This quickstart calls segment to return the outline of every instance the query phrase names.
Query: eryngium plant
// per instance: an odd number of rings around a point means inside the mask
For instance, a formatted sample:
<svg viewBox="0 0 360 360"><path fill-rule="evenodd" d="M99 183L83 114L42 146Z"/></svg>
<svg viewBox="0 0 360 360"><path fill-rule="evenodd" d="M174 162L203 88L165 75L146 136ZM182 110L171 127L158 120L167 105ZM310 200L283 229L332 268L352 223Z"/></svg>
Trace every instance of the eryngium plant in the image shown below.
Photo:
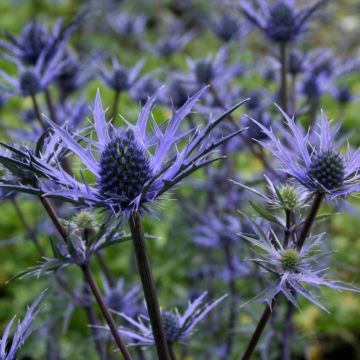
<svg viewBox="0 0 360 360"><path fill-rule="evenodd" d="M83 178L81 182L66 173L58 162L51 165L44 162L40 157L29 160L29 155L26 150L22 152L23 160L16 165L22 164L25 169L33 169L46 180L39 180L39 189L22 186L18 186L17 190L28 192L33 191L44 196L60 198L67 201L78 202L91 206L109 210L116 214L123 214L128 215L135 210L147 210L149 206L161 198L163 194L196 170L221 158L208 156L223 143L240 133L241 129L219 139L213 139L210 135L212 130L225 118L244 102L241 102L214 120L210 120L207 126L186 132L182 132L179 128L183 119L190 113L192 107L207 88L203 88L193 96L179 109L174 112L167 125L158 125L154 120L153 125L153 131L147 133L148 123L152 107L157 98L159 91L152 96L141 110L136 124L131 124L125 120L128 126L124 128L116 128L106 121L99 93L96 98L94 112L94 123L92 129L98 137L90 139L75 133L70 133L63 127L48 119L53 131L53 136L61 139L63 147L78 156L82 163L96 178L95 184L91 185ZM178 146L179 141L187 138L186 144L180 150ZM7 161L3 161L5 167Z"/></svg>

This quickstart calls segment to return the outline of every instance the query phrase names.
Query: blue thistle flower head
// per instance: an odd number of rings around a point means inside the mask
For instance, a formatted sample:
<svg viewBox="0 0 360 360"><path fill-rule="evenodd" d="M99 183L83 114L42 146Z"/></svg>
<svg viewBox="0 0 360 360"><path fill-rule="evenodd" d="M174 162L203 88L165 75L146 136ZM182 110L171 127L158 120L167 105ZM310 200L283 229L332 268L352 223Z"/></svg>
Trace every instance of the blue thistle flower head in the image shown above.
<svg viewBox="0 0 360 360"><path fill-rule="evenodd" d="M135 84L139 79L139 73L143 65L143 61L139 61L132 69L128 69L121 65L117 60L118 59L112 58L112 67L111 72L107 71L105 67L100 69L100 74L103 80L107 86L116 91L129 91Z"/></svg>
<svg viewBox="0 0 360 360"><path fill-rule="evenodd" d="M328 279L325 274L327 268L322 266L320 261L327 257L330 253L319 250L324 234L309 236L301 250L296 249L294 244L288 248L284 248L277 236L274 232L257 224L248 218L254 232L255 236L242 235L251 245L256 255L251 261L255 262L267 273L272 276L269 286L258 294L257 296L245 304L265 301L270 307L274 298L281 293L296 307L298 306L294 293L304 297L322 310L328 311L319 301L315 295L311 292L311 288L316 290L321 287L326 287L340 291L349 291L359 293L360 289L345 283Z"/></svg>
<svg viewBox="0 0 360 360"><path fill-rule="evenodd" d="M321 112L321 122L318 124L319 132L310 137L310 129L306 134L299 124L295 124L294 118L291 118L279 108L283 115L288 129L282 133L283 139L276 137L272 130L255 121L270 141L257 141L263 146L269 150L282 164L282 170L300 182L309 192L325 194L334 197L349 195L360 190L360 177L359 173L360 165L360 150L353 151L349 150L345 155L340 152L341 142L337 141L336 137L340 129L340 125L331 126L327 120L324 112Z"/></svg>
<svg viewBox="0 0 360 360"><path fill-rule="evenodd" d="M154 46L149 48L159 56L165 58L165 59L170 57L174 54L179 52L190 42L193 37L193 32L189 32L182 35L177 34L175 35L164 37L159 39Z"/></svg>
<svg viewBox="0 0 360 360"><path fill-rule="evenodd" d="M53 55L49 61L46 61L47 55L47 51L44 51L39 57L34 67L24 67L20 61L13 57L4 55L3 58L11 62L17 66L18 74L17 78L9 75L4 71L0 69L0 76L6 81L7 85L2 85L2 89L12 95L33 96L47 89L50 84L55 81L58 76L68 64L68 60L62 60L62 52L60 51Z"/></svg>
<svg viewBox="0 0 360 360"><path fill-rule="evenodd" d="M181 131L180 126L183 120L190 112L194 105L202 95L207 88L203 88L195 94L180 108L174 111L169 123L160 125L153 121L153 131L148 131L148 124L152 108L162 90L160 89L150 98L141 110L136 125L125 121L128 127L117 129L106 121L99 92L96 97L94 111L94 124L93 129L96 134L96 138L87 137L71 132L67 129L47 119L54 132L55 139L61 139L62 145L58 147L64 151L71 151L79 158L87 170L91 172L96 180L92 186L85 181L84 176L82 183L63 171L59 162L53 165L43 164L41 158L32 159L31 164L38 162L37 167L41 169L43 177L47 180L43 195L60 197L64 200L81 203L109 210L116 214L128 214L132 211L147 210L149 205L162 198L163 194L193 172L206 165L221 158L213 158L209 156L216 148L242 131L241 129L212 141L209 136L211 131L230 113L243 103L240 103L201 129L193 129L186 131Z"/></svg>
<svg viewBox="0 0 360 360"><path fill-rule="evenodd" d="M247 33L246 27L241 24L237 16L235 16L230 13L222 13L219 17L212 22L211 26L214 33L218 38L225 42L229 42L238 39L243 36Z"/></svg>
<svg viewBox="0 0 360 360"><path fill-rule="evenodd" d="M350 88L345 86L341 86L336 90L336 94L335 95L338 102L342 105L346 105L350 103L352 101L353 97L352 93Z"/></svg>
<svg viewBox="0 0 360 360"><path fill-rule="evenodd" d="M210 211L200 218L201 223L195 227L194 234L194 242L201 246L218 248L223 246L227 246L234 243L238 240L238 236L236 234L241 231L241 224L240 219L234 216L228 215L221 217L213 211Z"/></svg>
<svg viewBox="0 0 360 360"><path fill-rule="evenodd" d="M45 60L48 61L60 50L65 46L72 34L83 20L83 16L79 16L72 22L65 26L63 26L61 19L56 23L51 34L49 34L43 25L36 21L31 22L25 25L19 37L17 37L9 33L7 35L7 41L5 40L0 41L0 48L4 50L8 55L14 58L25 66L35 66L43 53L46 53Z"/></svg>
<svg viewBox="0 0 360 360"><path fill-rule="evenodd" d="M215 86L225 84L235 77L241 75L243 71L243 67L237 63L235 64L229 64L229 43L221 48L214 56L209 56L205 58L194 61L195 60L188 59L188 65L191 71L191 74L183 76L180 80L200 86L211 84Z"/></svg>
<svg viewBox="0 0 360 360"><path fill-rule="evenodd" d="M35 65L40 55L47 46L49 39L49 35L47 31L44 26L40 23L36 21L33 21L25 25L19 37L17 38L11 34L7 34L8 42L3 41L0 46L7 50L19 59L23 64L28 65Z"/></svg>
<svg viewBox="0 0 360 360"><path fill-rule="evenodd" d="M193 332L196 325L227 296L226 295L216 300L203 304L204 299L208 293L205 292L192 301L188 301L188 305L182 315L177 308L175 311L161 310L162 322L166 339L171 344L188 339ZM130 328L120 328L120 332L125 336L134 340L133 346L154 346L155 343L149 319L147 316L141 316L136 320L124 314L119 314L133 326Z"/></svg>
<svg viewBox="0 0 360 360"><path fill-rule="evenodd" d="M257 2L261 11L257 11L249 2L245 1L240 5L241 11L250 22L257 27L271 40L278 43L288 43L296 40L303 31L308 21L327 1L323 0L318 1L312 5L301 10L296 9L294 0L282 0L274 2L271 2L263 0L257 0Z"/></svg>
<svg viewBox="0 0 360 360"><path fill-rule="evenodd" d="M137 81L134 85L130 90L130 95L135 101L140 102L141 105L145 105L150 96L155 93L160 86L160 82L156 79L155 79L153 75L147 75Z"/></svg>
<svg viewBox="0 0 360 360"><path fill-rule="evenodd" d="M125 284L122 279L116 282L115 286L111 287L109 283L103 278L103 284L105 292L105 298L107 306L112 310L119 313L125 313L130 317L138 315L141 311L142 306L139 305L141 296L140 288L139 286L135 286L128 290L125 289Z"/></svg>
<svg viewBox="0 0 360 360"><path fill-rule="evenodd" d="M291 75L295 76L302 73L304 70L304 56L301 52L296 50L292 50L289 54L288 61L288 71Z"/></svg>
<svg viewBox="0 0 360 360"><path fill-rule="evenodd" d="M61 93L61 97L64 99L73 93L81 88L94 77L94 73L92 68L92 64L96 62L96 61L100 54L94 53L90 54L88 57L80 59L75 53L69 50L66 50L63 56L63 60L66 60L66 64L63 68L59 74L56 79L57 86L59 87Z"/></svg>

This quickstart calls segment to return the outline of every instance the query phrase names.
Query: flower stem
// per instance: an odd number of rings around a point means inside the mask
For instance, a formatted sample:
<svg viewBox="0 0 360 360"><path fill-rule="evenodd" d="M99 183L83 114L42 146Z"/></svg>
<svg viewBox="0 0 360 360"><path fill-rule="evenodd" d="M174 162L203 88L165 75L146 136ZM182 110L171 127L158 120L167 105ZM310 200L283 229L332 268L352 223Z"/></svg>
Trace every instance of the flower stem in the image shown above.
<svg viewBox="0 0 360 360"><path fill-rule="evenodd" d="M32 102L33 104L33 108L37 119L40 125L44 131L46 131L48 127L44 121L43 121L40 110L37 100L35 95L31 95Z"/></svg>
<svg viewBox="0 0 360 360"><path fill-rule="evenodd" d="M88 283L93 294L96 299L102 313L107 323L116 343L120 350L125 360L130 360L132 359L118 331L117 326L114 321L107 307L97 286L94 278L88 264L86 264L81 266L84 276L87 282Z"/></svg>
<svg viewBox="0 0 360 360"><path fill-rule="evenodd" d="M230 296L229 303L229 313L227 329L229 335L226 340L225 349L225 358L230 359L232 353L234 340L236 320L237 314L237 292L236 288L235 279L236 274L235 273L236 269L235 269L232 257L232 250L229 244L224 244L223 248L225 253L227 267L230 274L230 278L228 282Z"/></svg>
<svg viewBox="0 0 360 360"><path fill-rule="evenodd" d="M242 360L246 360L250 359L253 353L265 327L271 315L271 310L275 305L277 297L276 295L272 301L271 307L267 305L261 317L253 335L248 345L242 358ZM301 250L310 231L319 209L323 199L324 195L320 193L316 193L315 197L309 213L308 214L302 227L298 240L297 246L298 250Z"/></svg>
<svg viewBox="0 0 360 360"><path fill-rule="evenodd" d="M131 232L139 271L148 311L158 356L160 360L167 360L171 359L168 347L162 324L159 306L155 284L152 273L149 259L146 247L141 217L140 217L139 213L134 211L131 215L129 220L129 224Z"/></svg>
<svg viewBox="0 0 360 360"><path fill-rule="evenodd" d="M260 319L253 335L250 341L242 358L240 359L245 360L246 360L250 359L253 353L265 327L271 315L271 309L269 305L267 305ZM273 299L272 306L273 306L275 302Z"/></svg>
<svg viewBox="0 0 360 360"><path fill-rule="evenodd" d="M170 357L171 360L176 360L176 356L174 351L173 349L173 345L170 343L168 343L168 346Z"/></svg>
<svg viewBox="0 0 360 360"><path fill-rule="evenodd" d="M114 96L112 108L112 112L111 117L113 122L114 122L118 112L118 107L120 100L121 92L117 90L116 90L114 94Z"/></svg>
<svg viewBox="0 0 360 360"><path fill-rule="evenodd" d="M45 97L47 106L51 119L55 122L57 121L56 116L56 114L52 99L50 91L47 88L44 93L45 93Z"/></svg>
<svg viewBox="0 0 360 360"><path fill-rule="evenodd" d="M291 346L290 346L293 333L293 323L292 319L294 310L295 308L293 304L289 302L288 301L284 322L281 339L281 360L291 360Z"/></svg>
<svg viewBox="0 0 360 360"><path fill-rule="evenodd" d="M100 340L100 339L97 326L98 324L98 320L92 305L91 303L87 304L84 304L84 310L85 310L91 325L90 327L93 337L95 345L96 351L98 352L99 358L99 359L104 360L108 359L107 358L105 350ZM87 295L91 296L90 290L87 285L87 283L85 283L84 290L84 294Z"/></svg>
<svg viewBox="0 0 360 360"><path fill-rule="evenodd" d="M281 72L281 106L285 113L288 113L288 99L287 78L287 52L286 43L281 43L280 46L280 52Z"/></svg>
<svg viewBox="0 0 360 360"><path fill-rule="evenodd" d="M284 233L284 240L283 247L286 249L288 246L291 234L291 230L290 230L292 223L292 211L288 210L285 211L286 217L286 227Z"/></svg>
<svg viewBox="0 0 360 360"><path fill-rule="evenodd" d="M92 292L98 304L106 322L108 325L112 335L122 354L125 360L130 360L132 359L117 329L117 327L113 319L97 286L88 264L83 264L81 266L85 279L89 285ZM42 203L49 216L65 242L67 242L67 234L65 230L61 224L55 210L49 201L46 197L39 197Z"/></svg>
<svg viewBox="0 0 360 360"><path fill-rule="evenodd" d="M318 211L322 202L324 195L318 192L315 196L314 201L312 205L309 213L305 221L299 236L297 244L297 249L301 250L310 231L313 223L316 217Z"/></svg>

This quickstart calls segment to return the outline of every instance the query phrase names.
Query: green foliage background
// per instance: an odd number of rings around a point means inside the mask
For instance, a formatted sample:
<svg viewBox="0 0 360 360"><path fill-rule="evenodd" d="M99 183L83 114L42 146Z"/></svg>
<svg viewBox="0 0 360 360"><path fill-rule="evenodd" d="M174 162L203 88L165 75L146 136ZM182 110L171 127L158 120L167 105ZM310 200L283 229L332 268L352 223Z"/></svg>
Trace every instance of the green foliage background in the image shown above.
<svg viewBox="0 0 360 360"><path fill-rule="evenodd" d="M187 299L189 258L192 266L202 263L210 255L188 246L188 239L191 235L186 226L186 220L183 211L177 202L172 201L163 203L163 209L159 212L160 221L147 221L146 228L149 233L160 236L160 240L152 240L149 245L162 303L172 306ZM332 313L327 315L308 303L302 302L302 311L295 316L299 350L303 352L304 345L310 359L330 359L340 348L352 347L360 360L360 297L353 294L323 291L324 302ZM23 314L26 307L42 289L49 286L50 279L33 279L9 281L15 275L38 262L39 258L31 242L23 239L25 233L10 201L4 201L0 207L0 332L14 314ZM360 284L360 264L359 199L352 199L351 204L357 211L334 216L329 224L331 230L326 238L337 252L333 257L333 265L342 279ZM76 15L83 3L79 1L40 1L0 0L0 18L1 30L19 33L24 23L35 17L52 26L59 15L69 20ZM324 27L316 29L305 46L324 44L341 53L345 43L357 46L360 34L359 5L357 1L344 0L331 2L331 13L334 17L325 20ZM95 359L94 353L85 338L88 333L85 316L81 310L76 309L69 323L69 332L62 338L63 359ZM123 63L131 65L140 59L143 54L123 43L115 36L100 33L92 34L82 33L75 35L72 44L87 49L97 47L119 56ZM331 98L324 98L322 104L329 117L336 119L342 116L344 128L353 133L351 141L360 146L360 102L356 101L343 112ZM130 243L106 250L106 257L114 274L120 277L130 278L135 269ZM196 58L217 50L220 44L209 31L186 48L187 53ZM22 125L18 115L21 109L30 105L29 100L14 99L0 116L0 127ZM233 58L250 63L257 53L265 54L264 40L255 32L251 36L250 47L240 47L241 52L233 52ZM33 226L43 218L43 210L33 198L20 196L19 203L28 223ZM253 306L251 313L247 310L240 311L238 321L240 329L236 347L240 350L244 345L244 332L251 327L252 316L257 317L262 307ZM131 6L134 10L142 9L149 17L161 14L167 6L166 1L133 1ZM63 332L57 325L57 313L61 314L61 294L53 291L46 298L46 313L52 314L54 321L53 331ZM45 345L40 336L34 336L22 352L34 359L41 359ZM253 159L239 155L239 170L245 178L255 171L261 172L260 165L253 166ZM101 88L105 106L110 106L113 95L96 80L86 89L88 100L93 98L97 87ZM139 108L125 96L121 101L120 110L127 118L133 119ZM167 64L150 54L146 54L145 72ZM251 89L262 86L262 78L252 73L241 86ZM355 95L360 93L359 75L352 75L343 81L351 85ZM78 269L70 269L66 274L74 283L81 279ZM184 57L177 55L171 59L174 65L186 68ZM216 1L211 3L205 0L193 2L203 9L216 6ZM156 39L158 34L150 32L146 34L149 41ZM246 293L247 283L239 283L239 291ZM44 235L40 241L50 251L47 239ZM1 66L12 72L12 67L2 61ZM181 190L184 196L191 190L185 185ZM157 110L156 116L165 117L164 110ZM195 349L200 337L195 336L193 343ZM224 292L220 287L215 295L220 295ZM4 246L10 239L14 244Z"/></svg>

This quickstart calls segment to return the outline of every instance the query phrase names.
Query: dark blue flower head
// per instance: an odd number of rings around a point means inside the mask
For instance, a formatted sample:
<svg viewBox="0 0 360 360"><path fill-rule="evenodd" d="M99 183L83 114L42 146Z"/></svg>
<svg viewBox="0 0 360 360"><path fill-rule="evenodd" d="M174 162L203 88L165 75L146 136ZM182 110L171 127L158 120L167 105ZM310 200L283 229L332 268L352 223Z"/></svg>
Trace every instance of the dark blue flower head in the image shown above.
<svg viewBox="0 0 360 360"><path fill-rule="evenodd" d="M321 0L310 6L302 10L298 10L296 9L294 0L284 0L273 2L262 0L257 0L257 2L261 11L256 11L254 7L247 1L242 2L240 6L242 12L249 21L256 26L261 29L264 34L270 39L275 42L282 43L287 43L296 40L303 31L306 24L316 11L328 1L326 0Z"/></svg>
<svg viewBox="0 0 360 360"><path fill-rule="evenodd" d="M289 54L288 61L288 71L291 75L296 76L300 74L304 71L304 56L301 52L296 50L292 50Z"/></svg>
<svg viewBox="0 0 360 360"><path fill-rule="evenodd" d="M325 194L334 197L349 195L360 190L360 149L354 152L349 150L347 154L341 154L339 149L341 144L335 139L340 128L339 125L331 127L323 112L321 114L321 121L319 125L319 130L314 139L310 138L310 132L304 133L303 129L283 112L282 112L289 130L282 133L284 139L281 140L275 136L272 130L255 121L270 140L270 142L258 141L271 152L282 163L282 170L299 181L309 192Z"/></svg>
<svg viewBox="0 0 360 360"><path fill-rule="evenodd" d="M247 33L246 29L240 22L237 16L235 16L230 13L223 13L211 23L211 27L215 35L220 39L226 42L233 41L231 40L236 40L243 36Z"/></svg>
<svg viewBox="0 0 360 360"><path fill-rule="evenodd" d="M141 312L140 299L140 290L139 286L133 286L130 290L126 291L124 281L122 280L117 281L115 286L111 287L105 278L103 281L103 287L104 287L106 303L111 310L121 313L126 313L129 317L137 316Z"/></svg>
<svg viewBox="0 0 360 360"><path fill-rule="evenodd" d="M78 128L81 123L84 119L84 118L90 114L90 110L88 104L84 102L85 101L81 98L75 101L68 99L61 103L58 103L55 105L57 117L58 124L66 124L67 128L72 131Z"/></svg>
<svg viewBox="0 0 360 360"><path fill-rule="evenodd" d="M196 325L216 306L226 297L226 295L216 300L203 304L203 301L207 293L205 292L192 301L189 301L186 309L181 315L177 308L173 311L162 310L161 314L166 340L171 344L183 341L190 337L193 332ZM134 319L124 314L120 314L132 327L124 328L120 328L120 332L134 341L131 345L134 346L153 346L155 343L153 333L150 324L148 316L142 316L137 319Z"/></svg>
<svg viewBox="0 0 360 360"><path fill-rule="evenodd" d="M34 21L25 25L20 36L16 37L11 34L7 34L8 41L0 41L0 48L4 49L9 55L15 58L24 65L35 66L42 54L46 53L45 58L45 62L50 60L52 56L53 56L65 46L69 38L79 25L83 19L83 16L80 16L67 26L64 27L61 20L57 22L51 34L49 34L43 25L38 22Z"/></svg>
<svg viewBox="0 0 360 360"><path fill-rule="evenodd" d="M155 93L157 89L161 86L159 80L155 79L153 75L147 75L137 81L132 88L130 92L130 96L135 100L139 102L143 105L145 104L151 95Z"/></svg>
<svg viewBox="0 0 360 360"><path fill-rule="evenodd" d="M170 100L168 105L171 106L169 107L175 106L175 108L178 108L184 105L188 99L190 95L193 95L196 91L192 87L180 82L175 80L176 79L170 79L169 85L167 85L166 90L167 90L167 94L166 98Z"/></svg>
<svg viewBox="0 0 360 360"><path fill-rule="evenodd" d="M174 54L179 52L190 42L193 37L193 32L189 32L182 35L178 34L161 38L157 41L155 45L149 48L159 56L164 58L168 58Z"/></svg>
<svg viewBox="0 0 360 360"><path fill-rule="evenodd" d="M191 71L190 75L185 75L181 77L182 81L200 86L211 84L214 86L226 84L229 81L242 74L243 70L242 66L237 63L233 64L228 64L229 56L229 45L225 45L213 56L209 56L205 58L197 60L188 59L188 65Z"/></svg>
<svg viewBox="0 0 360 360"><path fill-rule="evenodd" d="M266 139L266 136L256 124L248 118L245 118L244 122L242 124L247 130L243 133L246 135L249 140L254 141L262 140ZM259 110L254 112L254 118L256 118L259 123L268 128L271 127L271 123L272 123L270 114L266 111L261 109Z"/></svg>
<svg viewBox="0 0 360 360"><path fill-rule="evenodd" d="M64 99L73 93L81 88L89 81L94 77L94 72L91 65L97 60L99 54L92 54L87 58L83 59L79 59L77 55L69 50L67 50L64 55L62 59L66 61L66 64L56 79L57 86L58 86L61 93L61 98Z"/></svg>
<svg viewBox="0 0 360 360"><path fill-rule="evenodd" d="M337 88L335 95L336 98L338 102L342 105L346 105L352 101L353 97L352 93L350 88L345 86L340 86L342 87Z"/></svg>
<svg viewBox="0 0 360 360"><path fill-rule="evenodd" d="M15 58L8 56L4 56L5 59L10 61L17 66L18 73L18 77L16 78L9 75L4 71L0 69L0 75L6 82L9 86L2 86L2 88L12 95L33 96L47 89L50 84L52 83L68 64L67 59L63 60L61 52L53 55L49 61L46 61L47 53L45 50L38 59L34 67L25 67Z"/></svg>
<svg viewBox="0 0 360 360"><path fill-rule="evenodd" d="M219 247L228 246L238 240L238 236L235 235L241 231L241 223L238 217L226 215L221 218L219 215L212 211L213 212L209 211L201 217L201 223L195 227L194 234L194 242L201 246L219 248Z"/></svg>
<svg viewBox="0 0 360 360"><path fill-rule="evenodd" d="M100 74L103 80L107 86L116 91L120 92L125 91L129 91L135 84L139 79L139 73L143 65L143 61L139 61L132 69L128 69L123 66L114 58L112 60L112 68L110 72L104 67L100 68Z"/></svg>

